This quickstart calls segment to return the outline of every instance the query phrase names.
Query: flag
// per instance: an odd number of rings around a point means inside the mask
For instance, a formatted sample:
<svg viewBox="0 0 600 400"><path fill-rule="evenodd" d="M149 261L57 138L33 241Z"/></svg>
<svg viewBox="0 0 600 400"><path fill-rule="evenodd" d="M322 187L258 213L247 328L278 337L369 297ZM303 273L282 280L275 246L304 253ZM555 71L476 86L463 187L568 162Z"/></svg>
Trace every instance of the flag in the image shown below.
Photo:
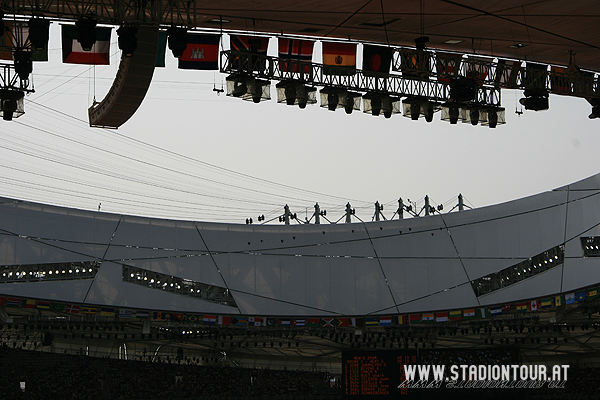
<svg viewBox="0 0 600 400"><path fill-rule="evenodd" d="M191 33L187 33L186 37L187 43L187 47L183 54L178 60L178 69L184 69L207 70L218 70L219 49L220 35L212 35Z"/></svg>
<svg viewBox="0 0 600 400"><path fill-rule="evenodd" d="M350 318L337 318L337 326L340 327L346 327L350 326ZM355 325L356 324L352 325L355 326Z"/></svg>
<svg viewBox="0 0 600 400"><path fill-rule="evenodd" d="M487 309L485 308L480 308L476 311L478 311L478 314L479 318L486 318L488 315Z"/></svg>
<svg viewBox="0 0 600 400"><path fill-rule="evenodd" d="M408 324L408 319L406 315L401 315L399 316L398 317L398 324L403 325Z"/></svg>
<svg viewBox="0 0 600 400"><path fill-rule="evenodd" d="M247 324L247 317L242 317L238 316L236 317L232 317L231 320L232 325L241 326L246 326Z"/></svg>
<svg viewBox="0 0 600 400"><path fill-rule="evenodd" d="M436 320L436 322L445 322L449 321L449 316L448 312L439 312L435 314Z"/></svg>
<svg viewBox="0 0 600 400"><path fill-rule="evenodd" d="M87 315L95 315L97 311L97 309L95 307L84 307L84 314Z"/></svg>
<svg viewBox="0 0 600 400"><path fill-rule="evenodd" d="M323 327L330 328L336 327L334 325L334 322L335 318L323 318Z"/></svg>
<svg viewBox="0 0 600 400"><path fill-rule="evenodd" d="M556 93L563 94L571 92L571 81L572 77L568 73L567 68L561 67L551 66L551 73L550 77L551 89L552 93Z"/></svg>
<svg viewBox="0 0 600 400"><path fill-rule="evenodd" d="M29 299L23 299L22 306L22 307L27 308L36 308L36 302L35 300ZM45 303L50 304L50 302L43 302ZM37 308L41 308L39 307L38 307ZM43 306L42 308L44 308Z"/></svg>
<svg viewBox="0 0 600 400"><path fill-rule="evenodd" d="M409 316L409 323L419 323L421 320L421 315L419 314L412 314L410 315Z"/></svg>
<svg viewBox="0 0 600 400"><path fill-rule="evenodd" d="M291 320L289 319L278 319L278 326L283 327L287 327L291 326Z"/></svg>
<svg viewBox="0 0 600 400"><path fill-rule="evenodd" d="M199 315L192 314L188 314L187 316L186 314L186 322L193 324L199 323L200 322L200 318Z"/></svg>
<svg viewBox="0 0 600 400"><path fill-rule="evenodd" d="M231 323L232 317L228 316L219 316L218 319L218 325L226 325L224 326L231 325Z"/></svg>
<svg viewBox="0 0 600 400"><path fill-rule="evenodd" d="M510 304L504 306L504 311L508 312L509 310L510 312L511 306Z"/></svg>
<svg viewBox="0 0 600 400"><path fill-rule="evenodd" d="M562 295L559 295L554 297L554 306L558 307L564 305L562 304L566 304L565 303L564 299Z"/></svg>
<svg viewBox="0 0 600 400"><path fill-rule="evenodd" d="M40 309L46 309L46 310L50 309L51 305L51 302L47 301L38 301L37 304L37 308ZM34 308L30 306L28 307L27 303L26 305L25 303L25 299L24 302L23 306L27 308ZM32 300L27 300L27 302L34 301Z"/></svg>
<svg viewBox="0 0 600 400"><path fill-rule="evenodd" d="M500 306L494 306L496 307L491 307L489 308L491 317L492 316L495 316L502 315L502 307Z"/></svg>
<svg viewBox="0 0 600 400"><path fill-rule="evenodd" d="M293 319L292 322L294 327L305 327L306 325L306 320L304 319Z"/></svg>
<svg viewBox="0 0 600 400"><path fill-rule="evenodd" d="M248 326L261 326L262 324L262 318L260 317L249 317L248 320Z"/></svg>
<svg viewBox="0 0 600 400"><path fill-rule="evenodd" d="M137 310L136 313L136 318L139 319L148 319L149 317L149 311L145 310Z"/></svg>
<svg viewBox="0 0 600 400"><path fill-rule="evenodd" d="M7 306L20 307L21 305L21 299L19 298L6 298L6 304Z"/></svg>
<svg viewBox="0 0 600 400"><path fill-rule="evenodd" d="M530 302L530 308L529 306L530 311L537 311L539 308L539 301L537 300L533 300L531 301Z"/></svg>
<svg viewBox="0 0 600 400"><path fill-rule="evenodd" d="M115 309L111 307L102 307L100 311L100 316L106 316L111 317L115 315Z"/></svg>
<svg viewBox="0 0 600 400"><path fill-rule="evenodd" d="M323 74L336 75L351 75L355 74L356 64L356 44L346 43L322 42L323 62Z"/></svg>
<svg viewBox="0 0 600 400"><path fill-rule="evenodd" d="M62 25L62 47L63 63L101 65L109 65L110 40L111 34L111 28L96 28L96 42L90 51L84 51L77 39L77 30L75 26L71 25Z"/></svg>
<svg viewBox="0 0 600 400"><path fill-rule="evenodd" d="M215 325L217 320L217 319L215 315L204 315L203 318L203 323L209 325Z"/></svg>
<svg viewBox="0 0 600 400"><path fill-rule="evenodd" d="M431 72L430 59L430 53L423 51L407 49L401 49L400 52L402 77L410 79L427 79Z"/></svg>
<svg viewBox="0 0 600 400"><path fill-rule="evenodd" d="M153 314L152 319L157 320L163 320L167 319L167 313L163 312L153 312Z"/></svg>
<svg viewBox="0 0 600 400"><path fill-rule="evenodd" d="M18 48L32 52L32 61L48 61L48 46L47 42L43 49L37 50L32 47L29 40L27 40L29 35L29 27L27 22L15 21L7 21L3 24L5 25L5 30L1 44L6 50L0 51L0 59L9 60L14 60L14 55L12 49Z"/></svg>
<svg viewBox="0 0 600 400"><path fill-rule="evenodd" d="M453 311L450 311L449 314L449 318L451 321L458 320L462 319L462 310L457 310Z"/></svg>
<svg viewBox="0 0 600 400"><path fill-rule="evenodd" d="M571 304L575 303L575 293L570 293L565 295L565 303L567 304Z"/></svg>
<svg viewBox="0 0 600 400"><path fill-rule="evenodd" d="M422 315L422 319L421 317L422 322L433 322L434 320L434 313L425 313L423 314Z"/></svg>
<svg viewBox="0 0 600 400"><path fill-rule="evenodd" d="M593 289L588 290L587 294L587 298L589 299L593 299L597 297L598 295L598 290L597 288L593 288Z"/></svg>
<svg viewBox="0 0 600 400"><path fill-rule="evenodd" d="M165 31L161 31L159 32L158 43L158 48L156 60L155 65L155 67L165 67L165 59L167 40L167 32Z"/></svg>
<svg viewBox="0 0 600 400"><path fill-rule="evenodd" d="M467 310L463 310L463 318L466 319L471 319L476 317L475 309L469 309Z"/></svg>
<svg viewBox="0 0 600 400"><path fill-rule="evenodd" d="M478 83L480 85L485 81L490 73L492 65L491 61L489 59L473 56L468 56L465 62L466 66L466 76L469 78L475 79Z"/></svg>
<svg viewBox="0 0 600 400"><path fill-rule="evenodd" d="M392 48L388 47L369 45L365 44L363 47L363 65L362 69L365 76L373 75L373 73L380 73L387 74L389 73L392 60Z"/></svg>
<svg viewBox="0 0 600 400"><path fill-rule="evenodd" d="M183 322L185 318L185 315L181 313L171 313L170 316L170 321L175 322Z"/></svg>
<svg viewBox="0 0 600 400"><path fill-rule="evenodd" d="M541 299L540 302L540 308L544 309L551 308L552 306L552 298L547 298L545 299Z"/></svg>
<svg viewBox="0 0 600 400"><path fill-rule="evenodd" d="M577 300L578 301L584 301L587 297L587 291L585 290L580 290L579 292L575 293L575 297Z"/></svg>
<svg viewBox="0 0 600 400"><path fill-rule="evenodd" d="M307 327L317 328L320 327L320 319L318 318L307 318Z"/></svg>
<svg viewBox="0 0 600 400"><path fill-rule="evenodd" d="M64 312L66 304L65 303L53 302L51 308L52 311L59 312Z"/></svg>
<svg viewBox="0 0 600 400"><path fill-rule="evenodd" d="M79 314L81 306L72 304L67 304L66 308L66 312L68 313L75 314Z"/></svg>
<svg viewBox="0 0 600 400"><path fill-rule="evenodd" d="M526 312L528 310L527 303L518 303L517 302L516 307L517 312Z"/></svg>
<svg viewBox="0 0 600 400"><path fill-rule="evenodd" d="M366 317L365 320L365 325L368 326L378 326L379 324L379 318L377 317Z"/></svg>
<svg viewBox="0 0 600 400"><path fill-rule="evenodd" d="M0 297L0 306L5 306L6 301L5 297Z"/></svg>
<svg viewBox="0 0 600 400"><path fill-rule="evenodd" d="M437 77L438 81L449 82L452 77L457 77L459 71L462 58L462 54L436 52L436 65Z"/></svg>
<svg viewBox="0 0 600 400"><path fill-rule="evenodd" d="M246 53L249 55L244 55L240 58L236 57L232 58L232 64L237 68L242 70L261 71L265 69L266 65L266 58L269 40L268 37L247 36L239 35L229 35L230 39L230 47L231 51Z"/></svg>
<svg viewBox="0 0 600 400"><path fill-rule="evenodd" d="M523 74L522 79L522 84L527 86L529 88L533 88L546 89L546 79L548 75L547 66L548 65L529 62L526 62L526 67Z"/></svg>
<svg viewBox="0 0 600 400"><path fill-rule="evenodd" d="M280 59L279 64L281 71L286 72L288 71L293 72L301 72L303 63L311 63L312 61L314 42L312 41L296 39L278 38L279 57ZM309 69L308 65L304 65L304 72L308 73ZM292 60L292 62L285 61L281 61L281 59L288 60Z"/></svg>
<svg viewBox="0 0 600 400"><path fill-rule="evenodd" d="M266 318L265 323L266 326L274 327L277 326L278 322L279 321L275 318Z"/></svg>
<svg viewBox="0 0 600 400"><path fill-rule="evenodd" d="M132 310L130 309L120 309L119 312L119 318L122 319L128 319L132 318Z"/></svg>
<svg viewBox="0 0 600 400"><path fill-rule="evenodd" d="M391 326L392 324L392 317L390 316L379 317L379 324L382 326Z"/></svg>
<svg viewBox="0 0 600 400"><path fill-rule="evenodd" d="M519 71L521 67L521 61L514 61L499 59L496 68L496 75L494 80L496 84L503 84L504 87L513 88L517 88L516 80Z"/></svg>

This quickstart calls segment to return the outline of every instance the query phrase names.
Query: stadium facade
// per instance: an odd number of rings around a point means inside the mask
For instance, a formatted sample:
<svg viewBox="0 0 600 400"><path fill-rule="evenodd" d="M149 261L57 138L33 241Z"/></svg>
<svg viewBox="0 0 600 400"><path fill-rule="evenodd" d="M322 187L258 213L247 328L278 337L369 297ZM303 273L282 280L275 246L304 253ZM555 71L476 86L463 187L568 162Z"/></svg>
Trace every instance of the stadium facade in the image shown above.
<svg viewBox="0 0 600 400"><path fill-rule="evenodd" d="M244 225L156 219L71 209L4 198L0 202L0 295L93 305L221 315L262 316L362 316L395 315L492 306L575 291L600 282L600 216L600 174L570 185L522 199L483 208L416 218L348 224Z"/></svg>

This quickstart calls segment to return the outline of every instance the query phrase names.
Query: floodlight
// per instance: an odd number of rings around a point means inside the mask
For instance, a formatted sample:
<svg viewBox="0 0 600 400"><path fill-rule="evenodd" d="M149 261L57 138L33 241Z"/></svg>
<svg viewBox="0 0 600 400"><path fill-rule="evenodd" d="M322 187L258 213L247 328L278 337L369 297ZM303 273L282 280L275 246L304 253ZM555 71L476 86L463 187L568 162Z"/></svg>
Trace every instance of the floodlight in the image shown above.
<svg viewBox="0 0 600 400"><path fill-rule="evenodd" d="M317 102L316 97L316 88L314 87L305 86L302 82L292 80L282 81L276 85L278 98L277 103L285 103L288 105L298 105L301 109L305 108L307 104L314 104Z"/></svg>
<svg viewBox="0 0 600 400"><path fill-rule="evenodd" d="M81 16L76 23L77 36L77 40L81 46L84 51L91 51L92 47L96 42L96 30L95 30L97 22L93 18L86 16Z"/></svg>
<svg viewBox="0 0 600 400"><path fill-rule="evenodd" d="M168 40L168 46L172 53L175 58L180 58L183 54L187 47L187 39L186 37L187 33L187 29L173 26L167 30Z"/></svg>
<svg viewBox="0 0 600 400"><path fill-rule="evenodd" d="M29 28L29 40L31 44L32 49L39 51L43 50L47 46L49 38L49 29L50 21L45 19L33 17L29 20L28 24Z"/></svg>
<svg viewBox="0 0 600 400"><path fill-rule="evenodd" d="M117 30L118 38L118 45L120 50L122 50L125 57L132 57L134 52L137 48L137 38L136 36L138 28L129 26L122 26Z"/></svg>

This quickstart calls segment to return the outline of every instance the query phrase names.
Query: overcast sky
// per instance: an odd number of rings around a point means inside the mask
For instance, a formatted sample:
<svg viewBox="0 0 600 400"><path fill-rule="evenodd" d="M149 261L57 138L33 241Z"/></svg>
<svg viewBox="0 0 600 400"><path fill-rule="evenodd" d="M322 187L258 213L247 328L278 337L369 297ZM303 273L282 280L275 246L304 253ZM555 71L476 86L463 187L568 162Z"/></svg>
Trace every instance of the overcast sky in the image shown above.
<svg viewBox="0 0 600 400"><path fill-rule="evenodd" d="M187 219L244 223L245 218L264 214L269 219L280 215L286 202L303 219L318 201L331 220L339 219L348 200L363 220L371 220L375 200L385 205L384 214L391 218L399 197L422 205L424 195L429 195L434 204L444 204L445 211L453 207L460 192L474 208L495 204L556 188L600 172L600 121L587 119L591 106L583 99L550 95L550 110L542 112L525 111L520 117L515 113L522 90L504 90L501 103L506 109L507 124L494 129L466 124L450 125L436 114L432 123L394 115L390 120L357 112L347 116L342 109L332 112L313 104L305 109L277 104L273 81L271 101L255 104L213 93L213 85L222 86L226 76L217 72L177 70L177 62L168 51L166 68L157 68L149 91L138 112L117 131L88 127L87 110L95 97L100 102L109 89L117 71L120 55L113 30L110 67L62 64L59 24L53 23L48 63L34 63L35 93L26 97L25 115L11 122L0 121L0 192L2 196L80 208L108 212ZM276 54L276 42L271 40L269 54ZM315 46L315 61L320 61L320 45Z"/></svg>

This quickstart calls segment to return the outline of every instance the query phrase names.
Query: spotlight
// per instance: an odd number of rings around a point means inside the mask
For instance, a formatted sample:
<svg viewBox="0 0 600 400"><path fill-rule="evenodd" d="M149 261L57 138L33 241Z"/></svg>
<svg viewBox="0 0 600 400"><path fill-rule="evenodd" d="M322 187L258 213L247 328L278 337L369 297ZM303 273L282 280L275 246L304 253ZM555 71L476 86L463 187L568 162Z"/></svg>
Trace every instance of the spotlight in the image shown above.
<svg viewBox="0 0 600 400"><path fill-rule="evenodd" d="M49 38L49 29L50 21L45 19L35 17L30 19L28 23L29 31L28 37L32 48L38 51L43 50L47 46Z"/></svg>
<svg viewBox="0 0 600 400"><path fill-rule="evenodd" d="M186 37L187 33L187 29L173 26L167 30L168 40L168 46L172 53L175 58L180 58L183 54L187 47L187 39Z"/></svg>
<svg viewBox="0 0 600 400"><path fill-rule="evenodd" d="M392 114L400 113L400 99L396 97L392 97L387 94L370 92L363 96L363 112L376 116L383 114L385 118L391 118Z"/></svg>
<svg viewBox="0 0 600 400"><path fill-rule="evenodd" d="M416 98L414 97L405 99L402 103L403 109L403 115L408 118L408 116L412 120L418 120L421 116L425 117L426 122L432 122L434 113L440 110L440 107L437 103L430 101L426 98Z"/></svg>
<svg viewBox="0 0 600 400"><path fill-rule="evenodd" d="M548 92L544 90L536 89L526 89L524 92L525 98L521 98L519 101L525 108L527 110L541 111L549 109Z"/></svg>
<svg viewBox="0 0 600 400"><path fill-rule="evenodd" d="M5 121L10 121L14 118L18 117L24 114L23 108L23 104L24 92L20 91L8 90L4 89L0 91L0 113Z"/></svg>
<svg viewBox="0 0 600 400"><path fill-rule="evenodd" d="M21 80L27 80L29 76L33 69L32 58L32 53L28 51L22 51L18 50L20 51L15 51L14 56L14 64L15 70Z"/></svg>
<svg viewBox="0 0 600 400"><path fill-rule="evenodd" d="M129 26L122 26L117 30L118 38L118 45L120 50L122 50L125 57L132 57L134 52L137 48L137 38L136 36L138 28Z"/></svg>
<svg viewBox="0 0 600 400"><path fill-rule="evenodd" d="M282 81L276 85L278 99L278 103L285 103L288 105L293 105L297 104L301 109L305 108L307 104L316 104L316 88L303 85L301 82L295 81Z"/></svg>
<svg viewBox="0 0 600 400"><path fill-rule="evenodd" d="M343 107L346 113L350 114L355 110L360 110L360 100L361 96L359 93L351 92L341 89L330 87L326 87L320 91L320 95L321 101L320 106L326 108L331 111L334 111L338 108Z"/></svg>
<svg viewBox="0 0 600 400"><path fill-rule="evenodd" d="M463 102L472 101L477 99L477 93L478 89L477 84L474 79L464 77L460 77L451 80L449 85L450 87L449 98L455 101L459 102Z"/></svg>
<svg viewBox="0 0 600 400"><path fill-rule="evenodd" d="M505 109L500 107L496 108L488 108L486 118L481 117L482 121L481 126L489 126L489 128L495 128L499 124L506 124L505 113Z"/></svg>
<svg viewBox="0 0 600 400"><path fill-rule="evenodd" d="M441 119L445 121L449 121L451 125L452 124L457 124L459 115L461 112L459 105L455 103L445 103L442 107Z"/></svg>
<svg viewBox="0 0 600 400"><path fill-rule="evenodd" d="M243 75L233 74L226 78L227 90L227 96L231 96L241 98L244 100L251 101L258 103L262 100L270 100L270 82Z"/></svg>
<svg viewBox="0 0 600 400"><path fill-rule="evenodd" d="M97 22L93 18L85 16L81 16L76 23L77 36L77 40L81 46L84 51L91 51L92 48L96 41L96 30L95 30Z"/></svg>

